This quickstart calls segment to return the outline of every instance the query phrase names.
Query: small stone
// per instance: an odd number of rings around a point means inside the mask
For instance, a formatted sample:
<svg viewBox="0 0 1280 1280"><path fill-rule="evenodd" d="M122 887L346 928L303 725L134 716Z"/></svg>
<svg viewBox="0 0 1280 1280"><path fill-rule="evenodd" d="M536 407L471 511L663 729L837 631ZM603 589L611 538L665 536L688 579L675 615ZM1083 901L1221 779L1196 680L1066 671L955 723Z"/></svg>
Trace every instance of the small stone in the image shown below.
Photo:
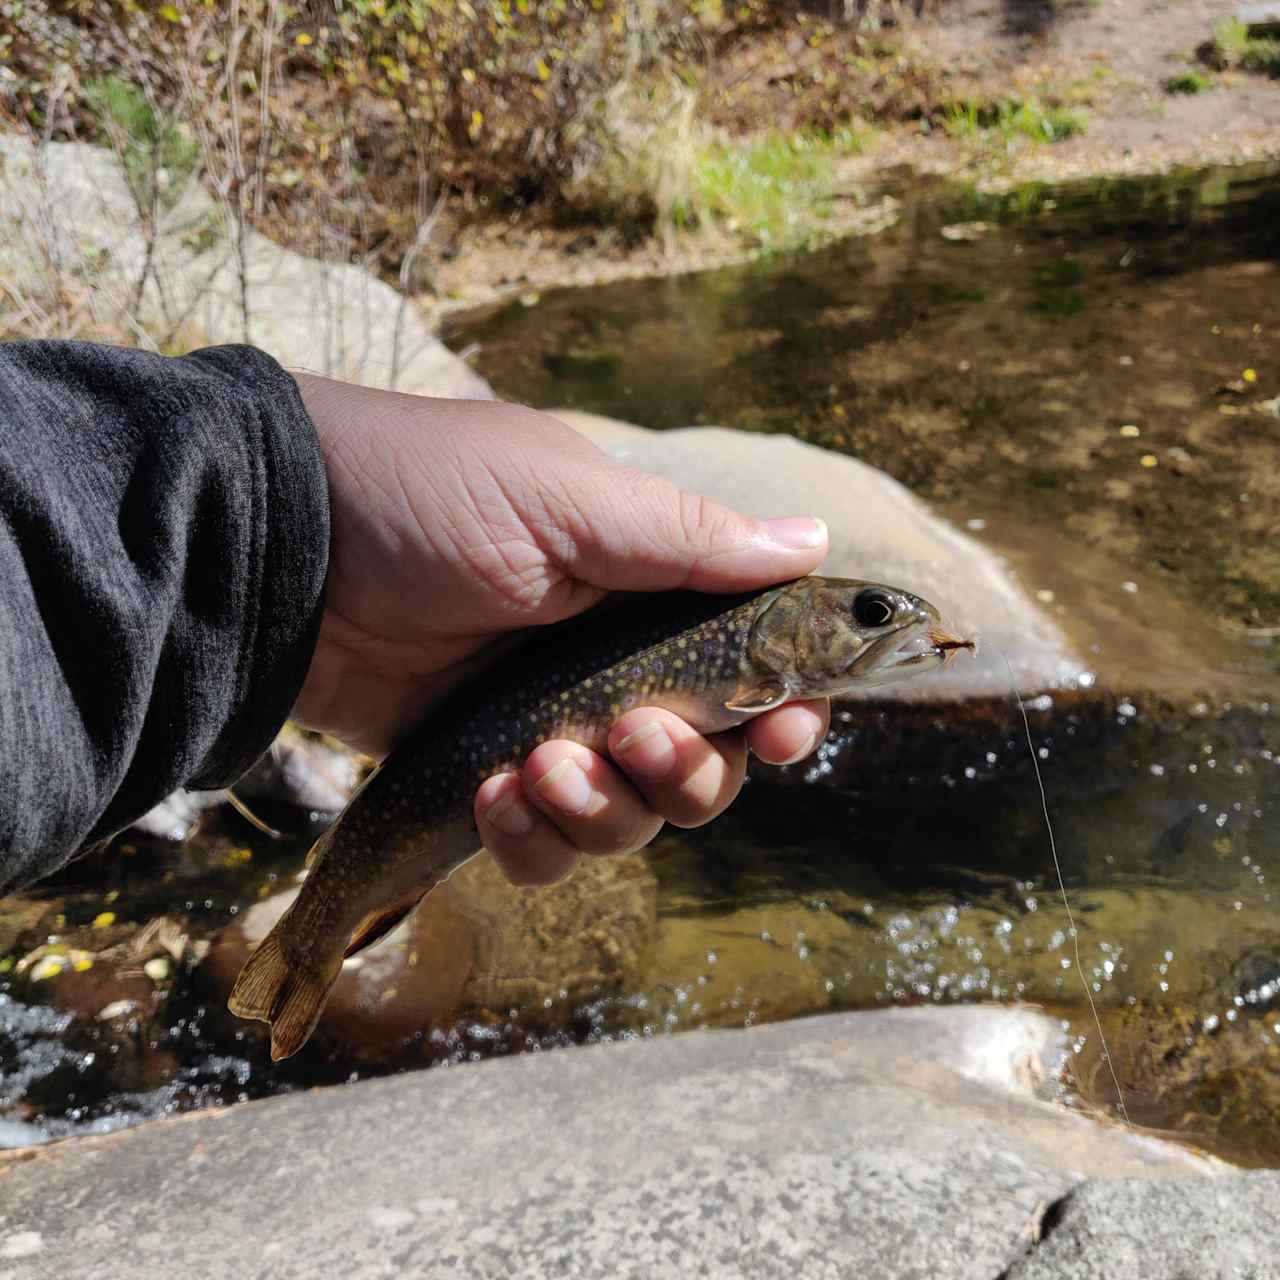
<svg viewBox="0 0 1280 1280"><path fill-rule="evenodd" d="M1139 426L1132 424L1124 424L1119 429L1119 433L1122 437L1129 438L1136 438L1140 436L1141 432Z"/></svg>
<svg viewBox="0 0 1280 1280"><path fill-rule="evenodd" d="M171 970L171 961L166 957L155 957L144 964L143 968L145 975L154 982L161 982L169 977Z"/></svg>
<svg viewBox="0 0 1280 1280"><path fill-rule="evenodd" d="M31 970L31 981L37 982L49 979L62 972L67 966L69 962L67 956L52 955L42 958Z"/></svg>
<svg viewBox="0 0 1280 1280"><path fill-rule="evenodd" d="M109 1021L126 1015L138 1007L138 1002L130 999L121 999L112 1002L103 1007L96 1015L97 1021Z"/></svg>
<svg viewBox="0 0 1280 1280"><path fill-rule="evenodd" d="M0 1258L13 1259L29 1257L41 1251L43 1244L42 1235L37 1231L28 1230L15 1232L7 1236L0 1245Z"/></svg>
<svg viewBox="0 0 1280 1280"><path fill-rule="evenodd" d="M1153 454L1144 454L1139 460L1141 466L1148 469L1155 468L1158 464L1158 458Z"/></svg>

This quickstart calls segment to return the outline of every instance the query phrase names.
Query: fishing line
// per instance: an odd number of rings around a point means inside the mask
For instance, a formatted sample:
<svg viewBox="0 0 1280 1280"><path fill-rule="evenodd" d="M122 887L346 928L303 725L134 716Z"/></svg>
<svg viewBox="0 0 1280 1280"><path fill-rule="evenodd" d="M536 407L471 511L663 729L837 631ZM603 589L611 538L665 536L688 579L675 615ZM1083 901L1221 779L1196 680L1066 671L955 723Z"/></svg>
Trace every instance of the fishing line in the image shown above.
<svg viewBox="0 0 1280 1280"><path fill-rule="evenodd" d="M1016 700L1021 717L1038 788L1059 890L1067 918L1073 944L1075 967L1082 984L1098 1034L1102 1055L1107 1065L1116 1093L1119 1113L1125 1124L1131 1124L1124 1097L1091 988L1083 967L1080 949L1079 934L1069 900L1047 801L1047 796L1023 698L1018 690L1011 664L1005 652L1001 650L1001 655L1008 672L1011 692Z"/></svg>

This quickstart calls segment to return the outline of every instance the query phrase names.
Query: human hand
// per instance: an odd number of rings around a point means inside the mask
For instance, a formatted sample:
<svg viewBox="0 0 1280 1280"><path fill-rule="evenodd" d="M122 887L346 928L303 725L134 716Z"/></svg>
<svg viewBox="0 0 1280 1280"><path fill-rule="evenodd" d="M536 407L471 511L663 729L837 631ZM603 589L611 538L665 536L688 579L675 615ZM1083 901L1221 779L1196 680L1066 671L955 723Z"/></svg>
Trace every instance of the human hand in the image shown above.
<svg viewBox="0 0 1280 1280"><path fill-rule="evenodd" d="M332 529L326 605L314 658L294 711L300 723L330 733L375 756L385 755L452 687L477 675L515 632L572 617L614 591L741 591L802 576L817 567L826 552L826 527L811 518L752 519L610 459L582 436L548 415L497 402L438 400L373 390L297 373L303 399L317 430L329 475ZM569 741L542 743L517 774L490 778L476 793L476 820L487 847L516 884L547 884L569 873L579 853L620 853L644 847L666 821L689 828L707 822L729 805L743 782L748 748L768 763L789 763L810 753L826 732L830 706L824 701L788 703L737 730L704 738L666 710L635 708L618 719L608 740L611 760Z"/></svg>

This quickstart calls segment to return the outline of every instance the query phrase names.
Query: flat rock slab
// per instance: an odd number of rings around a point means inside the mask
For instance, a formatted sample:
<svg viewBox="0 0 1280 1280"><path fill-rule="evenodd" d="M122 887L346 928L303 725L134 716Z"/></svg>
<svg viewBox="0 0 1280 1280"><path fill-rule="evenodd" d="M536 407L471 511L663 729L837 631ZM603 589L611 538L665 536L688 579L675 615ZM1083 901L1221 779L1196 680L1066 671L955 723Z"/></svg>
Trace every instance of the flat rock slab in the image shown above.
<svg viewBox="0 0 1280 1280"><path fill-rule="evenodd" d="M1280 1222L1275 1211L1280 1200L1280 1173L1264 1172L1215 1180L1153 1183L1133 1180L1084 1183L1055 1205L1053 1214L1041 1225L1044 1233L1039 1245L1011 1268L1003 1280L1274 1280L1280 1273Z"/></svg>
<svg viewBox="0 0 1280 1280"><path fill-rule="evenodd" d="M1027 1010L973 1007L892 1010L504 1059L288 1096L40 1149L0 1166L0 1278L46 1280L179 1276L364 1277L768 1277L991 1280L1034 1259L1045 1216L1087 1178L1137 1178L1156 1228L1174 1234L1189 1204L1243 1203L1262 1181L1168 1144L1095 1122L1036 1098L1062 1049L1058 1023ZM1186 1275L1213 1276L1213 1257L1169 1247Z"/></svg>

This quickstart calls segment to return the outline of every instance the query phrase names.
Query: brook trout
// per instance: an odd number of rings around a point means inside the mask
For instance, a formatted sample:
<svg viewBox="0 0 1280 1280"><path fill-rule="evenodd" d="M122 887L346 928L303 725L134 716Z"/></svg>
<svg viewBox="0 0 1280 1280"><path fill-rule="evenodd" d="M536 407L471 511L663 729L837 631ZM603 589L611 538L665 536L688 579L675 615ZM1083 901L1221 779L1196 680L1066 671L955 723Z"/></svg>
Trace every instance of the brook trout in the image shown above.
<svg viewBox="0 0 1280 1280"><path fill-rule="evenodd" d="M945 633L936 608L908 592L870 582L812 576L776 587L730 596L680 592L640 595L551 628L507 659L507 669L459 690L437 708L366 781L308 856L309 873L296 900L245 964L228 1001L233 1014L270 1023L273 1061L295 1054L309 1038L344 959L386 935L430 890L480 850L472 804L478 785L495 774L517 770L537 744L563 738L603 751L612 722L631 707L652 706L675 712L703 734L723 731L791 700L833 695L931 670L973 643Z"/></svg>

